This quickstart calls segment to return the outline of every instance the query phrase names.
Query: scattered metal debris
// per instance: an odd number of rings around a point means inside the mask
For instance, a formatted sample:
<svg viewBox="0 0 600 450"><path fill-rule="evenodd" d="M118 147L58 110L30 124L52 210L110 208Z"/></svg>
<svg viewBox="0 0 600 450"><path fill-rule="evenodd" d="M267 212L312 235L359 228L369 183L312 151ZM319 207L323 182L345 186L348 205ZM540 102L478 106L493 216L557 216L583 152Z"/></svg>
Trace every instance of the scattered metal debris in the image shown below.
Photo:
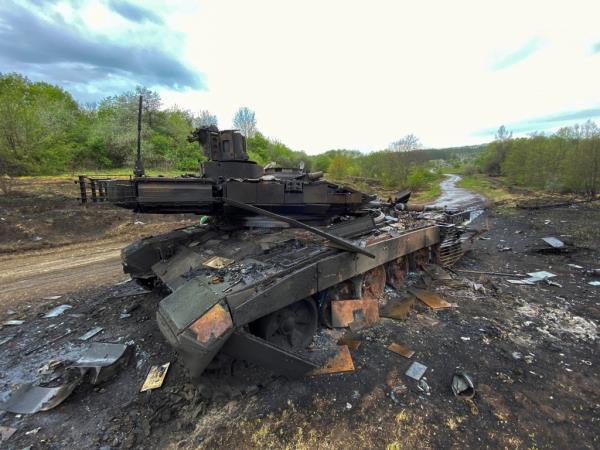
<svg viewBox="0 0 600 450"><path fill-rule="evenodd" d="M55 295L51 296L43 297L43 300L56 300L61 298L63 296L61 295Z"/></svg>
<svg viewBox="0 0 600 450"><path fill-rule="evenodd" d="M103 331L103 327L98 326L91 329L87 332L78 338L80 340L85 341L96 335L102 331Z"/></svg>
<svg viewBox="0 0 600 450"><path fill-rule="evenodd" d="M0 340L0 345L2 345L10 341L14 338L14 335L10 335L5 337L1 339Z"/></svg>
<svg viewBox="0 0 600 450"><path fill-rule="evenodd" d="M201 264L205 267L216 269L221 269L226 267L234 263L235 261L231 259L223 257L215 256L214 256L205 261L205 262Z"/></svg>
<svg viewBox="0 0 600 450"><path fill-rule="evenodd" d="M3 322L2 326L3 325L8 326L16 326L21 325L26 321L22 320L10 320Z"/></svg>
<svg viewBox="0 0 600 450"><path fill-rule="evenodd" d="M550 246L555 249L561 249L565 247L565 246L564 242L554 237L545 237L541 239Z"/></svg>
<svg viewBox="0 0 600 450"><path fill-rule="evenodd" d="M67 310L72 308L72 306L67 304L63 304L54 308L47 313L42 317L47 318L53 318L58 316L62 314Z"/></svg>
<svg viewBox="0 0 600 450"><path fill-rule="evenodd" d="M28 383L19 385L10 395L9 399L0 404L0 409L13 413L24 414L32 414L41 411L49 410L57 406L66 399L80 382L81 378L79 377L72 381L56 387L48 387L36 386Z"/></svg>
<svg viewBox="0 0 600 450"><path fill-rule="evenodd" d="M25 356L30 354L47 346L54 343L67 336L74 332L70 329L67 329L67 331L61 335L58 336L50 340L44 342L40 345L32 348L28 350L24 353Z"/></svg>
<svg viewBox="0 0 600 450"><path fill-rule="evenodd" d="M406 346L402 344L396 343L392 343L387 347L388 349L389 350L406 358L410 358L414 355L415 351Z"/></svg>
<svg viewBox="0 0 600 450"><path fill-rule="evenodd" d="M410 291L417 297L417 298L428 306L433 309L438 309L447 308L451 307L450 303L433 292L414 289Z"/></svg>
<svg viewBox="0 0 600 450"><path fill-rule="evenodd" d="M62 385L51 387L42 386L29 383L17 385L6 401L0 403L0 410L23 414L30 414L51 409L63 402L80 383L87 379L92 385L106 380L112 376L120 363L127 364L133 349L127 345L104 343L93 343L88 349L84 351L76 362L68 365L66 361L51 361L41 368L42 372L50 372L64 366L64 371L60 377L63 381Z"/></svg>
<svg viewBox="0 0 600 450"><path fill-rule="evenodd" d="M351 336L345 336L347 335L343 336L337 341L337 345L343 346L345 345L346 346L350 349L355 350L361 345L361 341L358 339L354 338Z"/></svg>
<svg viewBox="0 0 600 450"><path fill-rule="evenodd" d="M3 442L8 440L17 430L16 428L5 426L0 426L0 442Z"/></svg>
<svg viewBox="0 0 600 450"><path fill-rule="evenodd" d="M316 369L311 372L312 375L320 375L338 373L347 372L351 372L355 370L354 364L349 350L348 346L344 345L339 347L339 349L336 355L329 359L323 367Z"/></svg>
<svg viewBox="0 0 600 450"><path fill-rule="evenodd" d="M403 320L407 317L409 312L412 308L416 300L415 297L407 297L402 300L398 303L396 303L386 306L383 310L380 315L383 317L399 320Z"/></svg>
<svg viewBox="0 0 600 450"><path fill-rule="evenodd" d="M592 281L588 282L589 285L596 286L600 286L600 281Z"/></svg>
<svg viewBox="0 0 600 450"><path fill-rule="evenodd" d="M463 372L453 374L451 385L452 390L455 396L465 399L471 399L475 396L475 391L474 384L469 374Z"/></svg>
<svg viewBox="0 0 600 450"><path fill-rule="evenodd" d="M537 272L527 273L531 278L527 279L530 280L535 279L540 280L544 280L549 278L556 277L556 274L550 273L552 272L543 271L539 271Z"/></svg>
<svg viewBox="0 0 600 450"><path fill-rule="evenodd" d="M159 366L152 366L147 376L143 385L140 390L140 392L144 392L150 390L156 389L161 387L164 382L167 372L170 366L170 362L168 362Z"/></svg>
<svg viewBox="0 0 600 450"><path fill-rule="evenodd" d="M418 381L417 388L424 393L429 396L431 391L430 387L425 377L423 377Z"/></svg>
<svg viewBox="0 0 600 450"><path fill-rule="evenodd" d="M534 283L525 279L521 279L517 280L513 279L506 280L506 281L511 284L524 285L533 285Z"/></svg>
<svg viewBox="0 0 600 450"><path fill-rule="evenodd" d="M80 369L82 376L89 372L90 376L90 384L96 384L105 381L112 377L120 367L127 365L133 353L133 346L121 344L94 342L90 346L71 367L75 367Z"/></svg>
<svg viewBox="0 0 600 450"><path fill-rule="evenodd" d="M426 371L427 370L427 366L415 361L411 365L405 373L405 375L418 381L420 380Z"/></svg>

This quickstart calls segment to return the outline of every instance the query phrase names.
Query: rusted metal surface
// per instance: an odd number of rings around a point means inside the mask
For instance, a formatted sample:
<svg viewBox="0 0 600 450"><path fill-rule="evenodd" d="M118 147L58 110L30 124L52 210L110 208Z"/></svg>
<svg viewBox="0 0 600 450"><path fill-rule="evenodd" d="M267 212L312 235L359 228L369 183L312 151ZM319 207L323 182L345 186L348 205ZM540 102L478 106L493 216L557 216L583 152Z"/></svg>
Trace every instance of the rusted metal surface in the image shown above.
<svg viewBox="0 0 600 450"><path fill-rule="evenodd" d="M323 367L316 369L311 372L312 375L321 375L338 373L349 372L353 372L355 369L352 357L348 347L344 345L339 347L339 349L336 355L329 359Z"/></svg>
<svg viewBox="0 0 600 450"><path fill-rule="evenodd" d="M364 298L362 299L340 300L335 300L331 302L332 322L333 327L346 327L355 322L365 322L365 324L372 324L379 320L379 306L377 300L369 298Z"/></svg>
<svg viewBox="0 0 600 450"><path fill-rule="evenodd" d="M412 289L411 291L417 298L428 306L433 309L440 309L447 308L451 307L450 303L445 300L438 295L432 292L422 290Z"/></svg>
<svg viewBox="0 0 600 450"><path fill-rule="evenodd" d="M410 358L414 355L415 351L406 346L402 344L396 343L392 343L387 347L388 349L389 350L406 358Z"/></svg>
<svg viewBox="0 0 600 450"><path fill-rule="evenodd" d="M350 350L355 350L360 347L361 343L361 341L351 336L343 336L337 341L337 345L343 346L347 346Z"/></svg>
<svg viewBox="0 0 600 450"><path fill-rule="evenodd" d="M381 311L380 315L383 317L390 318L398 320L402 320L406 319L416 300L414 297L408 297L403 299L399 302L388 305Z"/></svg>
<svg viewBox="0 0 600 450"><path fill-rule="evenodd" d="M216 304L197 320L188 328L196 334L197 342L207 343L214 339L219 338L225 334L229 330L234 326L229 312L220 304Z"/></svg>
<svg viewBox="0 0 600 450"><path fill-rule="evenodd" d="M380 299L383 295L386 283L386 271L384 266L379 266L372 269L363 275L362 290L362 296L367 298Z"/></svg>
<svg viewBox="0 0 600 450"><path fill-rule="evenodd" d="M408 262L405 256L400 257L395 259L386 264L387 279L387 283L391 285L394 289L399 289L403 286L404 280L408 272Z"/></svg>

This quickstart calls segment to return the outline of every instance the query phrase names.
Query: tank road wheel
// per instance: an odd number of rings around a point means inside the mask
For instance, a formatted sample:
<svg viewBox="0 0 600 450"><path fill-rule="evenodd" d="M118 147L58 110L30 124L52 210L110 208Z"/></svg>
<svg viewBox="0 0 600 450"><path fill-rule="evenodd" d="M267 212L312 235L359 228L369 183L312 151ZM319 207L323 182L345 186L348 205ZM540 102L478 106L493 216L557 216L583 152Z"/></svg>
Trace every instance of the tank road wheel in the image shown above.
<svg viewBox="0 0 600 450"><path fill-rule="evenodd" d="M402 256L386 264L387 280L388 284L397 290L401 288L408 272L408 262L406 258Z"/></svg>
<svg viewBox="0 0 600 450"><path fill-rule="evenodd" d="M312 340L317 328L318 316L317 309L315 303L312 299L308 298L299 301L259 319L253 324L253 332L260 337L273 344L283 348L294 349L299 349L307 347Z"/></svg>
<svg viewBox="0 0 600 450"><path fill-rule="evenodd" d="M383 295L386 283L386 272L384 266L381 265L376 267L365 273L364 272L362 283L362 297L376 299L380 299Z"/></svg>

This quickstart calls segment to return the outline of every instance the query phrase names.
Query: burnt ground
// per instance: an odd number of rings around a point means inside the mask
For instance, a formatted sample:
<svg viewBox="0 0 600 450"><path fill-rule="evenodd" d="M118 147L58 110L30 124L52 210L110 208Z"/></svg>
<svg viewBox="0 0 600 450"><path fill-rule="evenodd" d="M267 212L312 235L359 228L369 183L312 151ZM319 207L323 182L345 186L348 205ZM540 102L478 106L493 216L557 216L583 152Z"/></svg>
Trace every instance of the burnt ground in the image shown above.
<svg viewBox="0 0 600 450"><path fill-rule="evenodd" d="M240 362L231 362L218 371L207 372L197 384L189 383L175 353L165 343L153 320L158 294L144 293L118 273L65 290L59 299L43 300L56 293L48 286L43 294L21 291L18 300L6 298L0 306L0 319L25 319L25 324L0 328L0 352L0 391L5 395L12 383L35 380L37 369L53 358L73 355L85 344L76 338L95 326L105 327L92 341L129 343L135 346L135 359L110 380L98 386L82 385L62 404L53 410L30 415L0 414L0 425L18 429L2 446L11 448L258 448L599 448L597 428L600 420L600 391L597 325L600 319L600 288L587 284L594 278L583 270L599 268L600 208L584 206L529 211L507 208L490 211L492 229L455 268L454 280L433 280L431 288L456 306L449 309L433 311L418 302L405 321L383 319L373 327L358 332L362 344L353 353L355 372L290 381ZM534 286L510 285L506 277L472 274L460 270L525 273L540 270L552 271L561 287L540 283ZM477 394L471 403L454 397L449 387L453 372L464 370L473 376ZM165 382L161 389L138 393L151 365L172 362ZM538 252L544 236L555 236L570 244L569 253L547 254ZM426 365L426 388L403 374L413 360ZM404 343L416 351L410 361L385 349L392 342ZM54 306L66 303L74 307L54 319L40 317ZM22 252L5 258L30 256L33 265L37 255ZM474 290L468 280L483 284L483 289ZM340 332L323 331L318 340ZM388 297L402 297L405 293L387 292ZM125 310L130 310L130 317L119 318ZM567 266L575 263L584 269Z"/></svg>

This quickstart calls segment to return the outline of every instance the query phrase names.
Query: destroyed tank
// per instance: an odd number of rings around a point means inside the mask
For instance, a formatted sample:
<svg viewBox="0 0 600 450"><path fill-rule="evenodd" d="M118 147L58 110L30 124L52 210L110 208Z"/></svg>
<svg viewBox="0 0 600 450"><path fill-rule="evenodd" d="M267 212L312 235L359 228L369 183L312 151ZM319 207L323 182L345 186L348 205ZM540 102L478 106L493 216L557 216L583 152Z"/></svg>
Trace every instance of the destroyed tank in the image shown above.
<svg viewBox="0 0 600 450"><path fill-rule="evenodd" d="M443 265L450 265L463 254L464 230L456 224L466 219L463 214L438 214L427 217L406 211L405 204L410 194L383 203L361 192L322 180L322 173L309 173L302 168L286 169L271 165L263 167L248 158L244 136L235 130L221 131L214 126L196 129L190 138L202 145L208 160L201 164L200 174L180 177L147 177L140 173L129 179L102 180L107 201L143 213L196 213L204 216L198 224L134 242L122 251L123 270L145 288L160 290L166 294L159 304L157 315L158 326L169 343L177 349L193 377L199 376L219 353L252 362L289 376L298 376L318 369L321 363L310 359L305 350L320 327L343 327L378 316L378 302L386 284L399 288L410 269L435 260Z"/></svg>

